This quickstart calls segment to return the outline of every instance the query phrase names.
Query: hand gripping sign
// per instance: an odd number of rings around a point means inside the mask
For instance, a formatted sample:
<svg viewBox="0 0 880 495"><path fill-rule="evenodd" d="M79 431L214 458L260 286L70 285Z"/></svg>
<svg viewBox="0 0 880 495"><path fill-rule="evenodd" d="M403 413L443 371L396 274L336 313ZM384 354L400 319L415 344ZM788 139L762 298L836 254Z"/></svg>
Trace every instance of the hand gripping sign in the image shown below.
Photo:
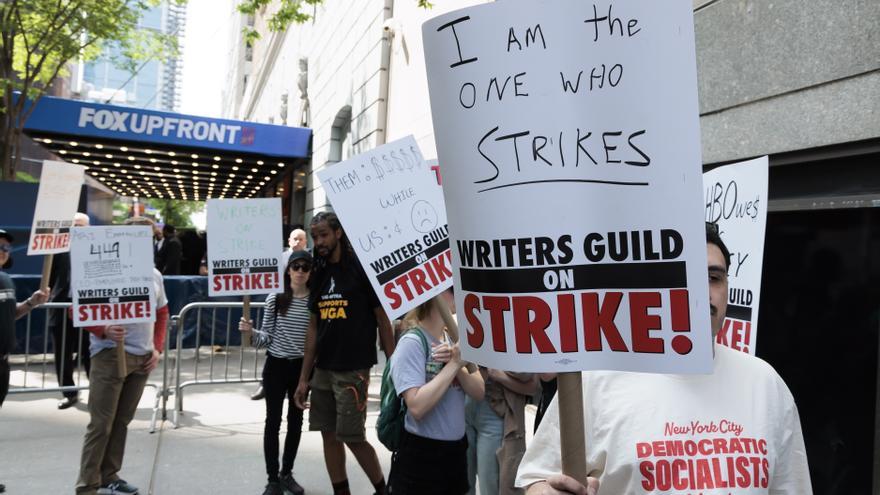
<svg viewBox="0 0 880 495"><path fill-rule="evenodd" d="M716 338L717 343L754 355L756 345L757 329L767 212L768 172L768 157L762 157L752 160L718 167L704 174L706 221L717 223L721 234L731 252L731 265L729 271L729 295L726 319Z"/></svg>
<svg viewBox="0 0 880 495"><path fill-rule="evenodd" d="M702 185L692 4L688 1L583 2L575 0L491 3L440 15L422 26L438 160L443 164L443 189L446 200L458 313L462 328L462 355L467 360L504 370L573 372L594 369L679 373L709 373L712 363L705 238L702 216ZM577 372L560 375L560 410L574 412L563 422L563 470L585 479L579 460L566 466L567 453L584 447L566 443L583 439L580 391Z"/></svg>
<svg viewBox="0 0 880 495"><path fill-rule="evenodd" d="M45 258L42 277L41 288L48 288L53 254L70 251L70 233L80 196L85 167L63 162L45 160L43 164L27 255L50 255Z"/></svg>
<svg viewBox="0 0 880 495"><path fill-rule="evenodd" d="M414 139L409 136L369 151L320 171L318 176L334 208L339 215L354 249L389 317L396 318L452 286L448 231L443 196L434 172L426 164Z"/></svg>

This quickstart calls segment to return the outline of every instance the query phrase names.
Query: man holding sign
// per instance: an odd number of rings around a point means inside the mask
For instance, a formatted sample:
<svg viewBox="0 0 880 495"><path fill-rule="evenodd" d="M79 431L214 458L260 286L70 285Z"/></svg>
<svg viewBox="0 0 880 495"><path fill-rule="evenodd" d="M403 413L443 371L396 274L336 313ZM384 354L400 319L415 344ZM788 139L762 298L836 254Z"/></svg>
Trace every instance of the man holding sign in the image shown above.
<svg viewBox="0 0 880 495"><path fill-rule="evenodd" d="M636 494L676 492L712 494L774 494L779 493L812 494L805 448L797 409L790 392L778 374L764 361L716 344L713 371L708 375L671 375L616 372L590 372L584 375L584 416L587 454L587 473L601 479L601 494ZM588 492L571 477L561 476L558 401L554 399L520 466L517 485L529 486L528 495ZM715 224L706 224L711 331L714 337L721 328L726 316L730 254L720 237Z"/></svg>
<svg viewBox="0 0 880 495"><path fill-rule="evenodd" d="M76 486L76 494L138 494L138 489L118 477L122 464L128 425L133 418L150 373L157 366L164 342L168 313L162 275L153 266L151 253L151 229L129 227L77 228L72 232L71 261L74 325L86 327L92 333L90 346L91 362L89 405L90 420L84 439L79 477ZM151 227L153 222L145 218L130 218L125 225Z"/></svg>

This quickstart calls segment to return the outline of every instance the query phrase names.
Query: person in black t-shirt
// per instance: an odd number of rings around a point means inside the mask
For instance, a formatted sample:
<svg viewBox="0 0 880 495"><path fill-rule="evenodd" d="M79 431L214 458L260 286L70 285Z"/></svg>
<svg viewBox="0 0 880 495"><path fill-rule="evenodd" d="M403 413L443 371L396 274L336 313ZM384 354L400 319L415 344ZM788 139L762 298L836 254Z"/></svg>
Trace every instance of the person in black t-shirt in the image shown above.
<svg viewBox="0 0 880 495"><path fill-rule="evenodd" d="M352 249L336 215L331 212L321 212L313 218L310 226L315 252L315 264L310 281L311 299L310 304L311 318L307 334L302 373L294 398L297 407L306 408L305 399L311 387L310 430L322 432L325 462L335 495L350 495L345 464L345 445L349 448L375 487L377 495L385 495L385 479L375 451L366 440L365 427L370 368L377 363L376 349L377 329L386 357L390 358L394 348L394 341L390 322Z"/></svg>

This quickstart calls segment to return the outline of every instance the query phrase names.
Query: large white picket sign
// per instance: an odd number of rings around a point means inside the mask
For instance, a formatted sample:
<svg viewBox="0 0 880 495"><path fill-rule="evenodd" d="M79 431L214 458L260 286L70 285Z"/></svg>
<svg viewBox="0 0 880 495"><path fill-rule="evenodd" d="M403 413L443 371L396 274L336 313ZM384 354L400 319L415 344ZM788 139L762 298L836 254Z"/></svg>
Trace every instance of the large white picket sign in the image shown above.
<svg viewBox="0 0 880 495"><path fill-rule="evenodd" d="M281 198L260 198L256 199L211 199L207 200L208 274L209 296L244 295L256 295L282 292L283 273L279 261L282 251Z"/></svg>
<svg viewBox="0 0 880 495"><path fill-rule="evenodd" d="M408 136L322 170L318 176L385 310L392 319L399 316L453 285L446 214L442 192L434 172L426 163L413 137Z"/></svg>
<svg viewBox="0 0 880 495"><path fill-rule="evenodd" d="M557 0L496 2L445 14L424 23L423 30L433 121L447 207L463 357L494 368L523 371L569 371L597 369L693 373L710 372L712 360L707 278L692 3L685 0L665 1L591 2Z"/></svg>
<svg viewBox="0 0 880 495"><path fill-rule="evenodd" d="M731 265L729 269L729 296L726 320L715 341L735 349L754 355L756 342L768 200L768 157L751 160L719 167L704 174L706 221L717 223L723 240L731 253Z"/></svg>
<svg viewBox="0 0 880 495"><path fill-rule="evenodd" d="M156 317L156 295L155 290L152 240L153 232L149 226L96 226L92 227L75 227L71 229L70 257L71 263L71 288L73 300L74 326L86 326L154 322Z"/></svg>
<svg viewBox="0 0 880 495"><path fill-rule="evenodd" d="M70 231L79 201L83 180L85 167L69 163L45 160L43 164L27 255L52 254L66 252L70 249Z"/></svg>

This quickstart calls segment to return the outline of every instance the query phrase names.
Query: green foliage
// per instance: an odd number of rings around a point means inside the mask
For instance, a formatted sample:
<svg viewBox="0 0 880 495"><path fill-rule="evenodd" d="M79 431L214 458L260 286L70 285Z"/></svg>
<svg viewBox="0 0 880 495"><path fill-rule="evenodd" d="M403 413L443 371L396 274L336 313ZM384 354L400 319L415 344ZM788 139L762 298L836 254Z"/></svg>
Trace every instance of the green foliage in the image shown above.
<svg viewBox="0 0 880 495"><path fill-rule="evenodd" d="M169 199L146 199L145 202L149 204L160 212L162 223L170 224L178 228L194 226L190 217L193 213L198 213L204 210L205 206L205 202L193 201L188 201Z"/></svg>
<svg viewBox="0 0 880 495"><path fill-rule="evenodd" d="M270 31L279 32L286 30L292 24L302 24L312 19L312 15L303 11L303 7L308 6L314 7L321 4L324 0L242 0L237 7L238 11L244 14L253 15L264 12L270 4L275 4L279 8L268 18L268 27ZM260 38L260 34L253 27L245 27L243 31L245 39L251 43ZM429 0L417 0L418 6L425 9L430 8L434 5Z"/></svg>

